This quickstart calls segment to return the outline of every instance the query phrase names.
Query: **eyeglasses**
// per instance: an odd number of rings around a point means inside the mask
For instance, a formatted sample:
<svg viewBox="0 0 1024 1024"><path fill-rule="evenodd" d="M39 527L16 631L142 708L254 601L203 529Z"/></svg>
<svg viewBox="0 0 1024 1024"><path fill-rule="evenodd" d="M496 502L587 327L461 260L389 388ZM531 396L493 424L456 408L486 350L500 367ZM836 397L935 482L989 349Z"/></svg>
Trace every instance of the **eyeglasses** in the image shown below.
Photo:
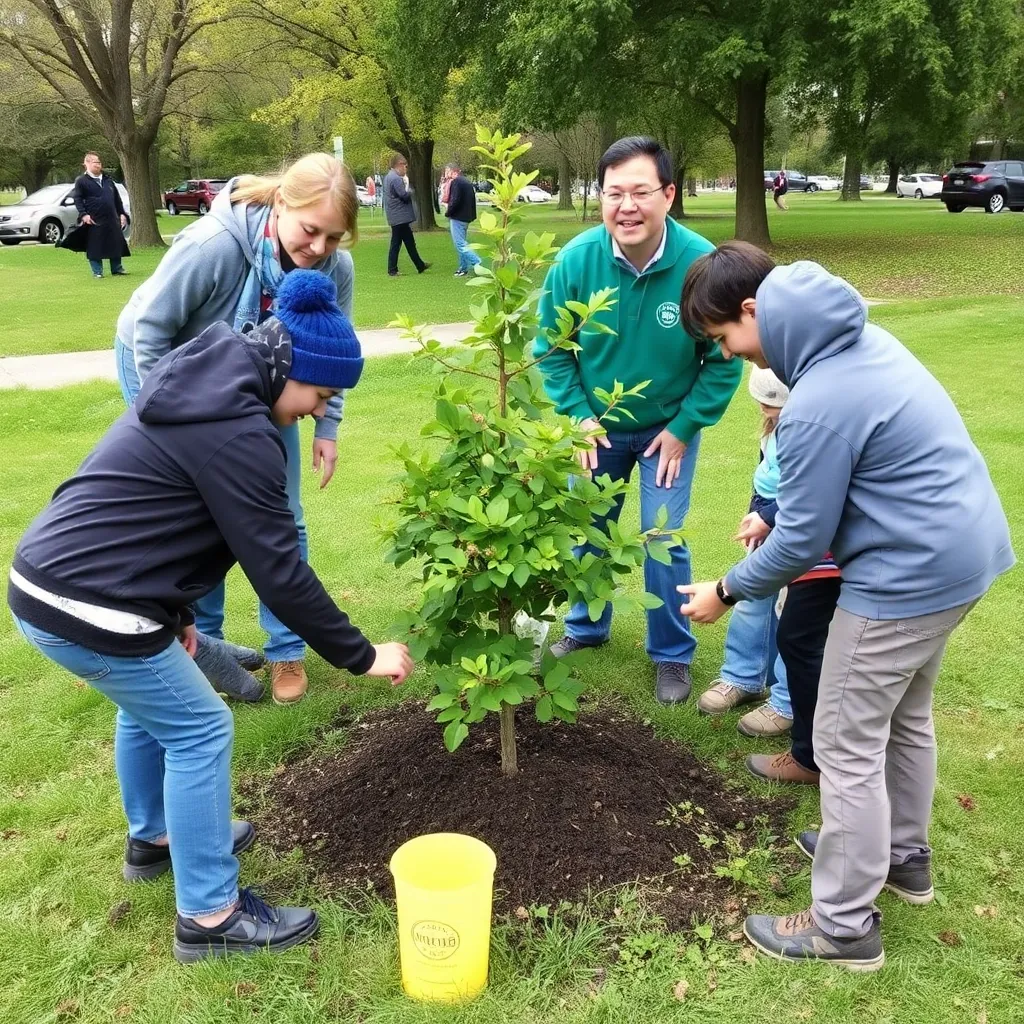
<svg viewBox="0 0 1024 1024"><path fill-rule="evenodd" d="M656 189L641 189L630 191L613 190L609 191L601 191L600 196L602 203L614 207L619 207L628 195L636 205L641 206L652 200L654 196L663 191L667 186L663 185Z"/></svg>

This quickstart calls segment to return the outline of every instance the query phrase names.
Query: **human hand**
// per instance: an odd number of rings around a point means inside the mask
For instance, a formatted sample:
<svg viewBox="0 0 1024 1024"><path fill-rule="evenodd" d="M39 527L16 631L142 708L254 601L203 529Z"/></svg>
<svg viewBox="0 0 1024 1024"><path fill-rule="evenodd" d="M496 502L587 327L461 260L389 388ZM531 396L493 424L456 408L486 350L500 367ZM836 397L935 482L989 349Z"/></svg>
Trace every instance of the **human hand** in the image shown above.
<svg viewBox="0 0 1024 1024"><path fill-rule="evenodd" d="M591 448L577 453L580 464L584 472L588 473L598 469L598 459L597 444L607 448L611 448L611 443L607 437L603 427L598 420L591 418L580 421L579 428L590 436L588 438Z"/></svg>
<svg viewBox="0 0 1024 1024"><path fill-rule="evenodd" d="M196 654L198 645L196 628L194 624L182 628L178 635L178 639L190 657L194 658Z"/></svg>
<svg viewBox="0 0 1024 1024"><path fill-rule="evenodd" d="M716 582L702 582L676 587L678 592L689 597L688 602L681 605L680 612L695 622L708 624L716 621L728 610L725 604L718 598Z"/></svg>
<svg viewBox="0 0 1024 1024"><path fill-rule="evenodd" d="M748 551L753 550L767 537L771 529L756 512L751 512L742 519L734 539L742 543Z"/></svg>
<svg viewBox="0 0 1024 1024"><path fill-rule="evenodd" d="M377 656L369 670L365 674L375 677L389 677L393 686L401 685L415 669L415 664L410 655L407 646L401 643L393 642L379 645L373 645Z"/></svg>
<svg viewBox="0 0 1024 1024"><path fill-rule="evenodd" d="M660 454L655 481L656 487L661 487L663 483L666 488L670 488L679 476L682 458L685 454L687 446L666 429L660 432L645 451L644 456L650 458L656 451Z"/></svg>
<svg viewBox="0 0 1024 1024"><path fill-rule="evenodd" d="M120 216L120 222L122 230L126 228L127 224L127 219L126 215L122 214Z"/></svg>
<svg viewBox="0 0 1024 1024"><path fill-rule="evenodd" d="M93 219L90 215L87 214L82 216L82 223L88 225L94 225L95 223Z"/></svg>
<svg viewBox="0 0 1024 1024"><path fill-rule="evenodd" d="M325 488L333 477L338 457L336 441L314 437L313 446L313 472L318 474L322 470L320 482L320 489Z"/></svg>

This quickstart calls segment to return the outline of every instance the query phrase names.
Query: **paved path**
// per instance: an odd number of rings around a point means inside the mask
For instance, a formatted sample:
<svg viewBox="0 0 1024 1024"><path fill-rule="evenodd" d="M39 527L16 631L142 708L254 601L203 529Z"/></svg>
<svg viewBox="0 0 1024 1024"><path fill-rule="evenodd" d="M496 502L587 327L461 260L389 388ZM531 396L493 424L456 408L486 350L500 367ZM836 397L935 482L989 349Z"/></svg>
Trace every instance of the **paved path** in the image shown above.
<svg viewBox="0 0 1024 1024"><path fill-rule="evenodd" d="M35 390L49 389L96 380L117 381L112 347L98 351L36 356L0 358L0 390L22 387ZM358 331L364 357L375 357L415 351L417 345L401 339L399 330L394 329ZM453 344L469 333L473 325L466 323L434 325L430 333L444 344Z"/></svg>

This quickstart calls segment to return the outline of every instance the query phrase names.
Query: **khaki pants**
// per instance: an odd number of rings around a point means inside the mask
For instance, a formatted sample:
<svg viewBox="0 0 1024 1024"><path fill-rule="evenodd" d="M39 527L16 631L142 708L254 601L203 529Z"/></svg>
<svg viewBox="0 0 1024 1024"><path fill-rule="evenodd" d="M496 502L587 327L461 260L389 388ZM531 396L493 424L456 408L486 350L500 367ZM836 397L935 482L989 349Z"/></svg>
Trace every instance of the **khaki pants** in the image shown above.
<svg viewBox="0 0 1024 1024"><path fill-rule="evenodd" d="M812 870L812 917L825 932L839 938L861 937L869 930L874 900L882 889L890 864L904 863L911 855L929 852L928 833L936 775L936 748L932 715L932 695L948 637L973 607L974 602L941 612L903 620L872 620L838 609L830 627L823 660L813 731L815 756L820 771L822 824Z"/></svg>

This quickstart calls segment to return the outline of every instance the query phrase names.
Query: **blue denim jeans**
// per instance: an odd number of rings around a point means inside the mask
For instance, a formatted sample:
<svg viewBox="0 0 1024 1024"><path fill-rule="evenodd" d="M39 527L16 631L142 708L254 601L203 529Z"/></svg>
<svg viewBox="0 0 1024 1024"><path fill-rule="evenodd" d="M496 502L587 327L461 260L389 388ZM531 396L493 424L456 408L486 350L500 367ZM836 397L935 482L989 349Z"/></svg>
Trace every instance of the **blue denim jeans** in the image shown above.
<svg viewBox="0 0 1024 1024"><path fill-rule="evenodd" d="M102 276L103 270L103 264L101 260L96 260L88 259L93 274ZM122 260L120 257L115 259L110 259L110 270L112 274L120 273L123 269Z"/></svg>
<svg viewBox="0 0 1024 1024"><path fill-rule="evenodd" d="M725 644L725 660L719 674L722 679L748 692L758 692L770 686L769 706L786 718L793 718L785 666L777 651L776 638L778 620L775 610L777 595L761 599L741 601L733 608L728 626Z"/></svg>
<svg viewBox="0 0 1024 1024"><path fill-rule="evenodd" d="M39 652L112 700L118 707L113 754L130 836L150 842L168 836L178 912L189 917L207 915L232 906L237 899L238 862L232 851L230 768L233 733L233 715L180 644L175 642L158 654L146 657L117 657L103 655L39 629L14 617L18 630Z"/></svg>
<svg viewBox="0 0 1024 1024"><path fill-rule="evenodd" d="M301 498L301 463L300 436L298 423L290 426L278 428L286 449L287 495L290 507L295 517L302 559L308 562L308 539ZM304 659L306 648L303 640L288 628L261 602L259 606L259 622L269 637L263 652L267 661L296 661ZM223 640L225 587L223 582L208 594L194 603L197 630L209 636ZM136 370L133 350L115 337L115 361L122 395L127 405L132 404L141 386Z"/></svg>
<svg viewBox="0 0 1024 1024"><path fill-rule="evenodd" d="M450 223L450 232L458 257L458 271L463 272L468 271L481 262L480 257L469 246L467 239L467 234L469 227L469 223L452 219Z"/></svg>
<svg viewBox="0 0 1024 1024"><path fill-rule="evenodd" d="M692 484L700 441L699 432L691 441L681 462L680 473L671 488L654 486L659 455L648 458L642 454L665 425L629 432L608 432L609 448L598 446L598 466L594 476L606 474L617 480L629 480L634 466L639 466L641 530L653 528L660 506L666 505L669 513L668 528L682 528L689 508ZM663 607L647 611L647 652L654 662L691 663L697 645L688 618L680 613L680 601L675 587L691 582L690 552L684 545L672 549L670 566L649 558L644 563L645 589L663 600ZM613 609L609 602L597 622L590 620L586 604L579 604L572 607L565 621L565 634L584 644L597 644L609 639ZM622 505L621 501L607 518L618 520ZM593 548L586 546L576 549L577 558ZM595 524L601 528L606 519L598 519Z"/></svg>

